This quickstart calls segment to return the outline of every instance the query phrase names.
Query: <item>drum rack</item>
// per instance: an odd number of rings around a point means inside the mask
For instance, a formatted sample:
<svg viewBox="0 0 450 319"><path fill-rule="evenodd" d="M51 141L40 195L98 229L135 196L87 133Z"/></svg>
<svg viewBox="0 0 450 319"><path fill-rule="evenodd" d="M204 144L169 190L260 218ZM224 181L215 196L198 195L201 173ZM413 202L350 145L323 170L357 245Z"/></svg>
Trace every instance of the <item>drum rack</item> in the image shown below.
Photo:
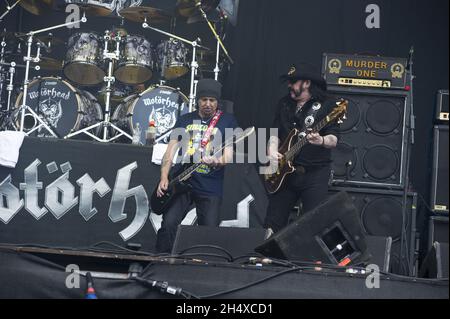
<svg viewBox="0 0 450 319"><path fill-rule="evenodd" d="M110 102L112 87L112 83L116 82L113 73L113 69L114 61L118 61L120 58L120 46L121 36L117 34L114 38L116 45L115 52L109 52L109 43L112 39L111 33L106 30L104 38L105 42L103 54L103 59L108 61L108 75L103 79L107 83L106 92L106 96L104 117L103 121L100 122L72 133L64 137L66 139L71 138L80 134L85 134L97 141L106 143L111 142L123 136L133 141L133 137L115 125L110 121L111 117ZM103 136L101 139L89 131L98 127L103 126ZM108 137L110 128L111 128L120 133L110 138Z"/></svg>

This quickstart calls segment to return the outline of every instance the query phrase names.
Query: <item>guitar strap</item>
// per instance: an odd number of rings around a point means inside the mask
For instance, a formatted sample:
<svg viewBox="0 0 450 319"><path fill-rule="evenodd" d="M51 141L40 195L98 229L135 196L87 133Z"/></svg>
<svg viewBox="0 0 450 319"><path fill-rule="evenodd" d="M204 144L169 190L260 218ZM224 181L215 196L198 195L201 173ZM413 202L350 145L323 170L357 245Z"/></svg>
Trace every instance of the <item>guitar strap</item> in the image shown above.
<svg viewBox="0 0 450 319"><path fill-rule="evenodd" d="M300 124L302 125L300 129L302 132L311 127L314 125L317 119L317 114L322 107L322 105L320 102L316 101L317 102L314 102L312 106L308 111L305 116L305 118L304 123Z"/></svg>
<svg viewBox="0 0 450 319"><path fill-rule="evenodd" d="M199 150L200 154L203 154L205 150L207 145L209 142L212 135L213 131L222 115L223 115L223 111L219 110L215 113L215 114L210 123L208 128L205 132L200 144Z"/></svg>

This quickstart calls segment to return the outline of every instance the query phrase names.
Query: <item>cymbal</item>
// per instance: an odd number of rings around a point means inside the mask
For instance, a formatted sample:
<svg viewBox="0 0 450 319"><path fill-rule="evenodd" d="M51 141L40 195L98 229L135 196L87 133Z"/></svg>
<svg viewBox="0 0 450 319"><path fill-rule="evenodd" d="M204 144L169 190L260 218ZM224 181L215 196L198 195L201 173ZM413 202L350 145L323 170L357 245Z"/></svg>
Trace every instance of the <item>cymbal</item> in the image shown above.
<svg viewBox="0 0 450 319"><path fill-rule="evenodd" d="M46 44L50 43L49 42L53 45L61 45L65 43L62 39L59 38L49 34L47 35L37 36L36 38L42 42Z"/></svg>
<svg viewBox="0 0 450 319"><path fill-rule="evenodd" d="M86 13L87 16L106 16L110 15L113 11L110 8L96 4L86 3L76 3L79 1L74 1L74 3L78 5L80 8L80 12L82 13Z"/></svg>
<svg viewBox="0 0 450 319"><path fill-rule="evenodd" d="M53 9L53 4L55 0L21 0L19 3L20 7L21 6L27 11L35 15L41 15Z"/></svg>
<svg viewBox="0 0 450 319"><path fill-rule="evenodd" d="M42 70L57 71L62 70L62 61L47 57L40 57L40 62L36 64L40 66Z"/></svg>
<svg viewBox="0 0 450 319"><path fill-rule="evenodd" d="M184 17L190 17L195 16L199 14L199 11L197 7L197 3L201 1L201 6L203 10L207 13L215 9L216 9L220 2L220 0L177 0L177 6L179 14Z"/></svg>
<svg viewBox="0 0 450 319"><path fill-rule="evenodd" d="M4 39L6 40L22 39L25 38L27 35L24 33L16 32L4 31L5 32L0 32L0 39L6 38Z"/></svg>
<svg viewBox="0 0 450 319"><path fill-rule="evenodd" d="M126 8L120 11L118 14L128 20L141 23L147 19L147 23L152 24L159 24L164 23L169 21L171 17L170 14L163 10L150 7L145 7L142 6L138 7L132 7Z"/></svg>

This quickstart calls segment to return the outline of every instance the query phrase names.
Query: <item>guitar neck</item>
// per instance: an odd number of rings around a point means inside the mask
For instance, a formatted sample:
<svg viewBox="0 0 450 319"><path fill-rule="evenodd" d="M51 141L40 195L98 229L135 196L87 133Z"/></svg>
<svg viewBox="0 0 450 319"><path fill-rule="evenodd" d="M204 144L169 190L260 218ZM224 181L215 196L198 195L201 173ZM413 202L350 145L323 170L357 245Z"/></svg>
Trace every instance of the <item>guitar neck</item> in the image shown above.
<svg viewBox="0 0 450 319"><path fill-rule="evenodd" d="M204 164L205 163L199 162L201 163L196 163L190 166L171 181L170 181L169 185L171 186L187 179L191 177L191 176L200 166ZM225 142L218 150L214 152L215 153L211 156L216 156L220 153L226 148L229 143Z"/></svg>
<svg viewBox="0 0 450 319"><path fill-rule="evenodd" d="M309 143L308 142L306 138L306 137L302 138L295 144L284 154L285 156L288 160L292 160L305 145ZM312 128L313 132L318 132L324 128L329 122L329 118L328 116L323 119L317 124Z"/></svg>

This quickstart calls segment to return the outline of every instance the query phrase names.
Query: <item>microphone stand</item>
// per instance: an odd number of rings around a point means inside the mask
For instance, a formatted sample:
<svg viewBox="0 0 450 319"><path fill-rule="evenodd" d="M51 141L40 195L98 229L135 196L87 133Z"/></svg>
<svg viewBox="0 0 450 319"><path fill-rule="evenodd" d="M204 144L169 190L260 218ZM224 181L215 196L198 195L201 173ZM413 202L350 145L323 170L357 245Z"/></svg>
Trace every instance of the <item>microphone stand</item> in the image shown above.
<svg viewBox="0 0 450 319"><path fill-rule="evenodd" d="M413 60L414 48L412 46L409 53L407 69L407 75L409 78L410 91L409 92L409 103L410 107L409 118L409 126L407 140L406 160L404 182L402 205L402 226L400 246L400 265L402 265L406 258L407 271L408 275L413 276L413 266L411 262L409 249L414 245L415 239L412 225L415 225L415 221L412 220L414 216L410 216L410 223L409 223L411 230L410 246L408 248L408 243L406 239L407 235L407 214L408 198L410 178L409 176L412 147L415 143L415 126L414 103L413 89L415 76L413 74ZM405 257L405 249L407 255Z"/></svg>
<svg viewBox="0 0 450 319"><path fill-rule="evenodd" d="M207 23L213 34L218 42L218 45L220 45L231 64L233 65L234 63L233 59L232 59L222 41L216 31L214 27L208 18L206 12L203 10L201 1L199 1L196 5L196 6Z"/></svg>

